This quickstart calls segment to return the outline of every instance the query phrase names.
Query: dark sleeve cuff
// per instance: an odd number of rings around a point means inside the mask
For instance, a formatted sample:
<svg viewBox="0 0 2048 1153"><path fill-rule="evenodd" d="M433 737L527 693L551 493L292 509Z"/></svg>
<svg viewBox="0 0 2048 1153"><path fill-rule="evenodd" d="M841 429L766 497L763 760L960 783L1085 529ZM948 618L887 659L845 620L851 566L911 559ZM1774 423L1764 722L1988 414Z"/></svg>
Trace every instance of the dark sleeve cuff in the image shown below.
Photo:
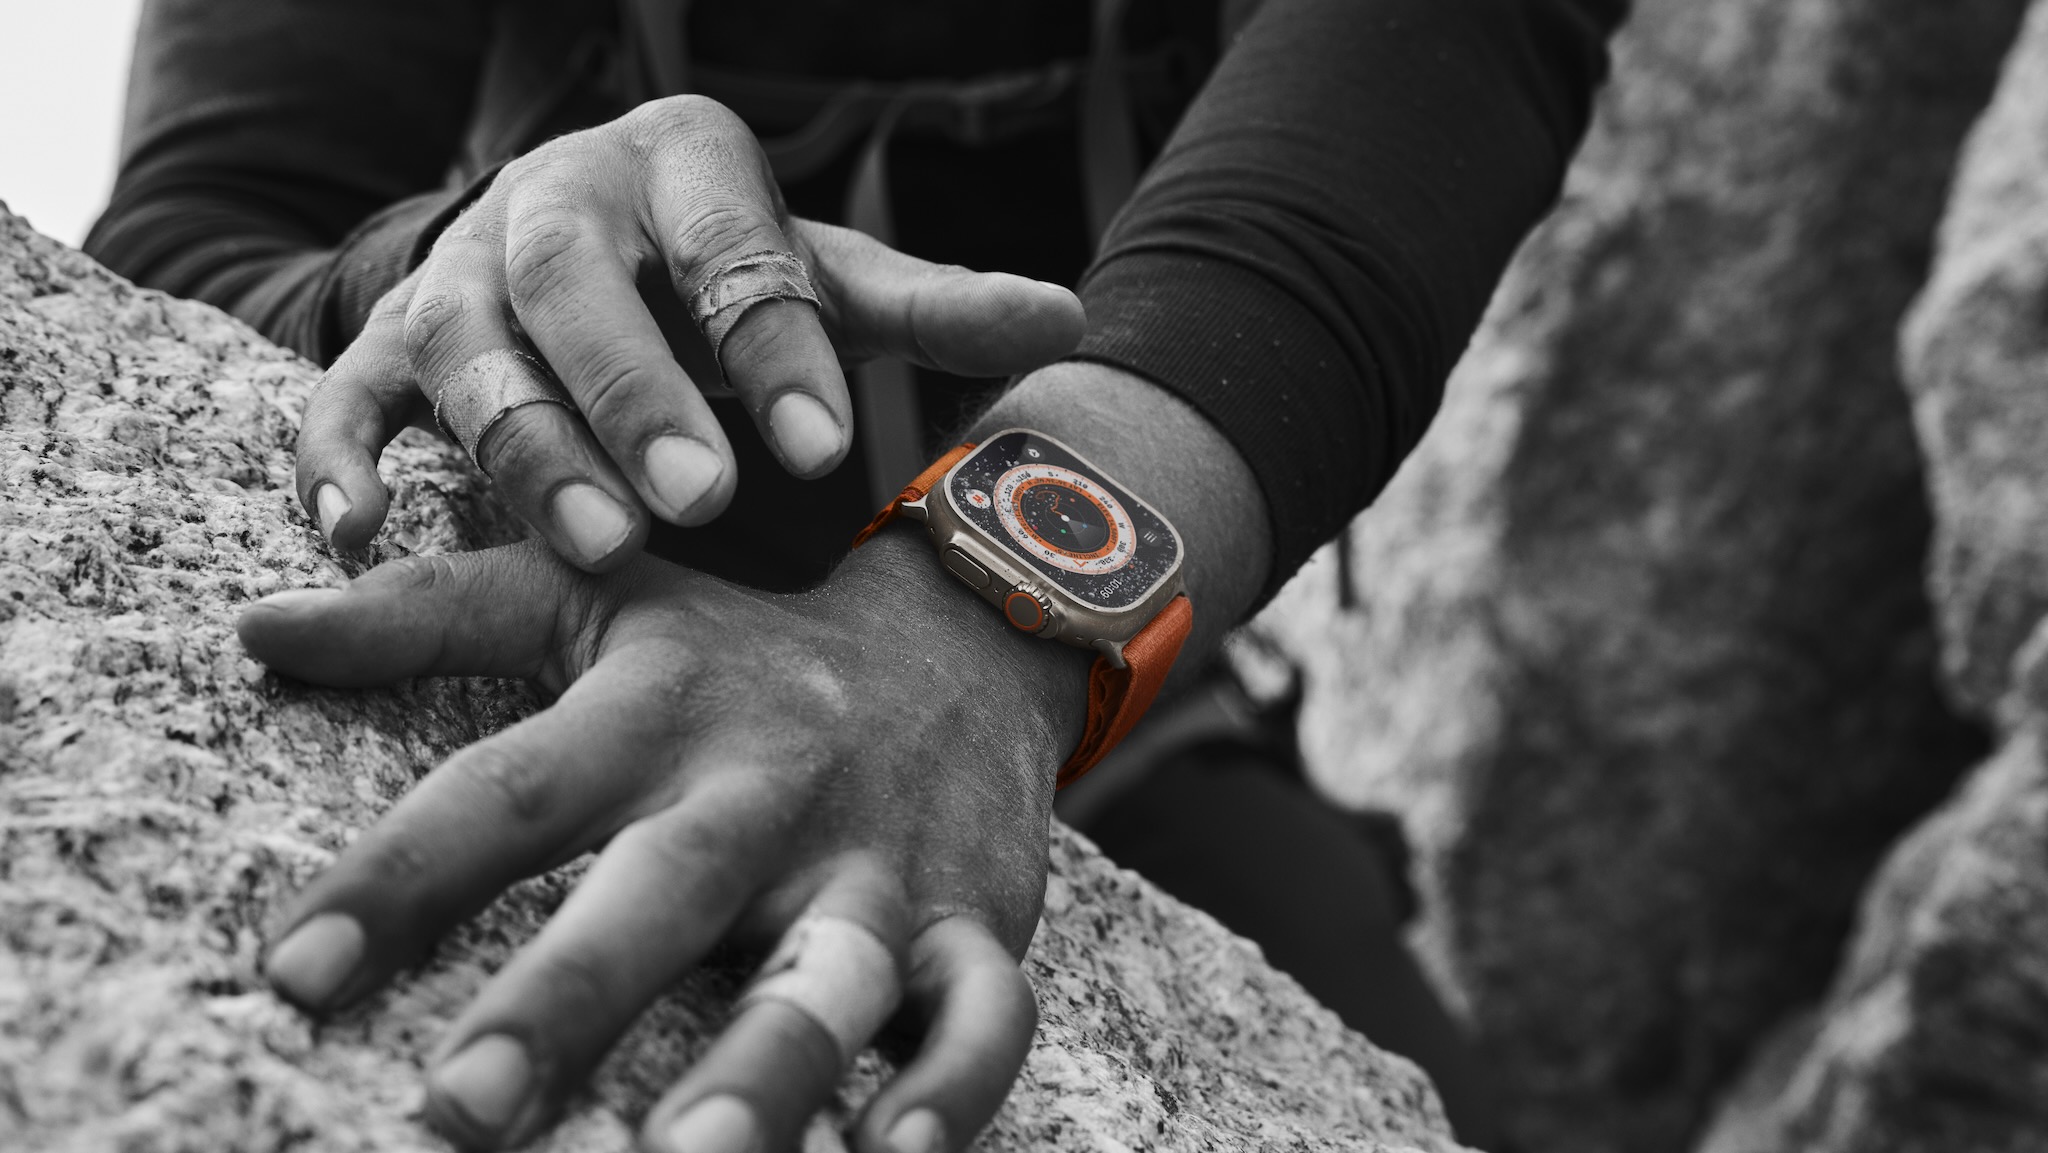
<svg viewBox="0 0 2048 1153"><path fill-rule="evenodd" d="M1091 325L1073 359L1108 364L1142 376L1174 392L1212 422L1243 455L1264 492L1274 545L1265 600L1328 539L1332 525L1342 525L1375 494L1398 459L1390 442L1377 366L1356 363L1326 326L1301 302L1263 276L1220 260L1178 252L1156 251L1123 255L1097 266L1081 290Z"/></svg>

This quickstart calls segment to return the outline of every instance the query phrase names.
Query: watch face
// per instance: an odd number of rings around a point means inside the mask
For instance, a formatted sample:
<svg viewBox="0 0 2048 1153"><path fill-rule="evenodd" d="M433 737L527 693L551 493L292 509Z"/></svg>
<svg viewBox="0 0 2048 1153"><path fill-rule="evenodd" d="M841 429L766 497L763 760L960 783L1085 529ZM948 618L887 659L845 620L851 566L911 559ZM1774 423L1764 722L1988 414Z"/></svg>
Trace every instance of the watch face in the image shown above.
<svg viewBox="0 0 2048 1153"><path fill-rule="evenodd" d="M1174 570L1180 556L1180 542L1171 527L1159 516L1058 443L1033 433L1012 431L983 444L951 473L946 494L959 515L1008 553L1020 558L1051 584L1097 608L1112 611L1137 605Z"/></svg>

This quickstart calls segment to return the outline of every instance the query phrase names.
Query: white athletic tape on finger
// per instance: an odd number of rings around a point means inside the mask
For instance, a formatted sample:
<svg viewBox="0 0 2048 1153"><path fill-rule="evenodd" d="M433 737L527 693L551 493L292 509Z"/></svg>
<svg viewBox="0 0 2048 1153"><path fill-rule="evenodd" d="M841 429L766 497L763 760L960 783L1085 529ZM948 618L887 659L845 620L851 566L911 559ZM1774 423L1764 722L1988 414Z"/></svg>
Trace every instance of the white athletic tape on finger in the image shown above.
<svg viewBox="0 0 2048 1153"><path fill-rule="evenodd" d="M687 301L692 317L710 344L715 357L722 357L722 344L740 319L756 305L778 299L802 301L818 308L819 301L802 260L789 252L763 250L731 259L705 275Z"/></svg>
<svg viewBox="0 0 2048 1153"><path fill-rule="evenodd" d="M868 928L850 919L811 913L793 924L737 1005L740 1011L767 999L788 1004L815 1020L837 1043L843 1065L849 1064L894 1012L901 999L901 981L892 952Z"/></svg>
<svg viewBox="0 0 2048 1153"><path fill-rule="evenodd" d="M474 357L442 382L435 398L434 418L443 430L463 448L475 465L484 468L477 451L485 435L512 410L533 403L551 403L575 410L574 401L547 367L530 355L511 349L494 349Z"/></svg>

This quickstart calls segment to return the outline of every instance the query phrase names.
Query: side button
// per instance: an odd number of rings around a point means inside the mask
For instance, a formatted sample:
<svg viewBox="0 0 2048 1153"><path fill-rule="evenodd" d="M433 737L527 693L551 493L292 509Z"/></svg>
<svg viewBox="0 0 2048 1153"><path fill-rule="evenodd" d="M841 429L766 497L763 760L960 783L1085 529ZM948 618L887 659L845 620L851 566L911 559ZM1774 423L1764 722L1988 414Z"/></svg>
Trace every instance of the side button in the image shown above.
<svg viewBox="0 0 2048 1153"><path fill-rule="evenodd" d="M1038 634L1046 625L1051 607L1044 597L1021 588L1012 591L1004 598L1003 609L1006 617L1013 626L1028 633Z"/></svg>
<svg viewBox="0 0 2048 1153"><path fill-rule="evenodd" d="M945 568L971 587L977 590L987 588L993 579L988 571L956 547L948 547L942 555L942 562Z"/></svg>

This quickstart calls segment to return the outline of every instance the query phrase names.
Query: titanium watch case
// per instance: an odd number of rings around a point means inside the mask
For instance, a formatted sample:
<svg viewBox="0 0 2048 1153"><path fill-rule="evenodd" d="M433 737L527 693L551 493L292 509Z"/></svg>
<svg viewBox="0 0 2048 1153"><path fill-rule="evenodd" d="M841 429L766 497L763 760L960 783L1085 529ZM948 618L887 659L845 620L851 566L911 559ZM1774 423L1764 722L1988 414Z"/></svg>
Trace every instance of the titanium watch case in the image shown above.
<svg viewBox="0 0 2048 1153"><path fill-rule="evenodd" d="M1178 533L1161 514L1108 478L1102 470L1064 444L1038 431L1012 428L991 435L955 465L919 500L902 502L899 512L923 522L944 568L999 610L1011 625L1036 636L1099 652L1116 668L1126 667L1121 650L1182 590L1183 547ZM1140 563L1162 570L1151 585L1121 607L1100 606L1067 589L1019 550L1019 545L975 524L955 503L954 480L966 471L971 476L985 474L991 460L1014 448L1027 452L1039 447L1045 465L1082 474L1090 484L1104 490L1111 503L1142 510L1142 517L1127 518L1133 533L1131 555L1118 569ZM1030 617L1019 597L1028 598L1039 614L1038 628L1029 627ZM1135 527L1140 518L1151 522L1142 530ZM1005 469L1005 477L1028 465Z"/></svg>

